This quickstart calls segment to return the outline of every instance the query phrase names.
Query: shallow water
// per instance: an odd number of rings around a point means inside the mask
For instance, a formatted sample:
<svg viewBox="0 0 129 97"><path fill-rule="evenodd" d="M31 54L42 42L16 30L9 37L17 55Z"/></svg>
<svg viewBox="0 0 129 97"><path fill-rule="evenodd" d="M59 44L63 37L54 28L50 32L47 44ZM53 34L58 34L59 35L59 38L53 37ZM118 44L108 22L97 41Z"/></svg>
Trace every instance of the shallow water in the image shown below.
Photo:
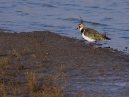
<svg viewBox="0 0 129 97"><path fill-rule="evenodd" d="M75 30L80 20L79 16L81 16L83 19L86 26L94 29L102 33L106 32L108 37L112 39L111 41L107 41L101 42L103 45L103 47L109 47L109 46L115 49L117 49L121 51L129 52L129 27L129 1L127 0L116 0L110 1L104 0L100 0L96 2L96 0L74 0L74 3L73 0L53 0L21 0L23 1L15 0L0 0L0 29L6 31L16 32L29 31L37 31L47 30L52 31L56 33L62 33L68 36L77 38L82 39L81 35L79 31Z"/></svg>

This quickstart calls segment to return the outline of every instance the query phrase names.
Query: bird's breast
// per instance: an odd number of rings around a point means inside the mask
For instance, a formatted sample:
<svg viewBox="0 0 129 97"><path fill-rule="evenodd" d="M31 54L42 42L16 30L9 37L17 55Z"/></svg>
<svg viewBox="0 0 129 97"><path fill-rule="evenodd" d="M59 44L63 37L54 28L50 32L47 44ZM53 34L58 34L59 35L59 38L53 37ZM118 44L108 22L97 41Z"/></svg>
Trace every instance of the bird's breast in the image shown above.
<svg viewBox="0 0 129 97"><path fill-rule="evenodd" d="M82 33L82 37L86 40L90 42L95 42L96 40L92 38L85 35L83 34L85 33Z"/></svg>

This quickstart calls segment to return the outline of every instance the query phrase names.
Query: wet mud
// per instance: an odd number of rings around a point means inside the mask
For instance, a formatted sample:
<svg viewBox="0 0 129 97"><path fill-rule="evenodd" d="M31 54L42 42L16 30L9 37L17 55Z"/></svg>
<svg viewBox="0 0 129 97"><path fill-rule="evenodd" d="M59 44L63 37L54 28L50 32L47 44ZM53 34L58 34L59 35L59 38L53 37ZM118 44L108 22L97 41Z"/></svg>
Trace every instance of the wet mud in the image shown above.
<svg viewBox="0 0 129 97"><path fill-rule="evenodd" d="M93 49L84 41L55 34L51 32L43 31L35 31L33 32L10 33L0 32L0 87L1 85L0 94L2 96L12 97L15 95L19 97L39 97L39 92L38 94L30 92L31 89L28 89L28 82L27 78L30 73L35 73L37 78L37 82L42 83L42 85L46 84L48 81L46 82L41 79L53 76L53 81L57 76L58 81L56 81L56 85L63 87L61 92L63 96L61 97L129 97L129 55L123 53L118 51L111 48L99 48ZM44 93L40 86L40 85L38 89L43 97ZM54 97L59 97L58 95ZM51 85L49 82L49 86ZM45 96L48 97L50 96Z"/></svg>

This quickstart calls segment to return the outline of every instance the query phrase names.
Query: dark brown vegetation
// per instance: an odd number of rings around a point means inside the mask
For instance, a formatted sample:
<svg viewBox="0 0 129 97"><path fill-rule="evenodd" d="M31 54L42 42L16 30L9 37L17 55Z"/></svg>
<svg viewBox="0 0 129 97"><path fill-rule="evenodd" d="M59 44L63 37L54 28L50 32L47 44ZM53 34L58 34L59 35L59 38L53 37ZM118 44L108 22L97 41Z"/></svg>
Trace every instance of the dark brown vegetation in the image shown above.
<svg viewBox="0 0 129 97"><path fill-rule="evenodd" d="M129 88L125 86L117 88L121 88L111 93L110 88L114 87L114 85L107 87L101 83L106 82L125 82L125 83L129 81L129 73L128 69L129 65L128 55L124 55L123 53L116 51L110 48L104 48L90 49L87 44L83 41L72 38L65 37L49 32L40 32L36 31L36 32L9 33L0 32L0 97L105 97L109 96L115 97L114 95L118 95L117 97L120 95L125 96L129 96ZM100 86L105 86L105 89L104 89ZM99 89L95 89L95 87L98 88Z"/></svg>

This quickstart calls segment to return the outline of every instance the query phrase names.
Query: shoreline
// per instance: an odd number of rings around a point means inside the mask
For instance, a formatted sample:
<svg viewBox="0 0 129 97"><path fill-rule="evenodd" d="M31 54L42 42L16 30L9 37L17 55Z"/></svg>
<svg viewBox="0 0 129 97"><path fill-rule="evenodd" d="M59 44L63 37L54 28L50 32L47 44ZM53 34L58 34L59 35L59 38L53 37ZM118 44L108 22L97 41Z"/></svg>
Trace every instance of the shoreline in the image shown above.
<svg viewBox="0 0 129 97"><path fill-rule="evenodd" d="M129 96L128 89L128 82L129 78L127 77L129 72L129 63L128 59L129 55L125 54L120 51L114 50L111 48L104 48L90 49L88 44L81 40L64 36L59 35L52 32L42 31L36 31L32 32L10 33L0 32L0 72L0 83L1 89L0 96L6 95L10 97L17 96L21 97L24 96L41 96L48 97L45 95L49 95L52 97L55 95L58 97L75 97L78 95L85 95L89 97L92 95L93 97L100 96L106 97L109 96L113 97L124 96L124 97ZM123 85L118 85L121 83Z"/></svg>

